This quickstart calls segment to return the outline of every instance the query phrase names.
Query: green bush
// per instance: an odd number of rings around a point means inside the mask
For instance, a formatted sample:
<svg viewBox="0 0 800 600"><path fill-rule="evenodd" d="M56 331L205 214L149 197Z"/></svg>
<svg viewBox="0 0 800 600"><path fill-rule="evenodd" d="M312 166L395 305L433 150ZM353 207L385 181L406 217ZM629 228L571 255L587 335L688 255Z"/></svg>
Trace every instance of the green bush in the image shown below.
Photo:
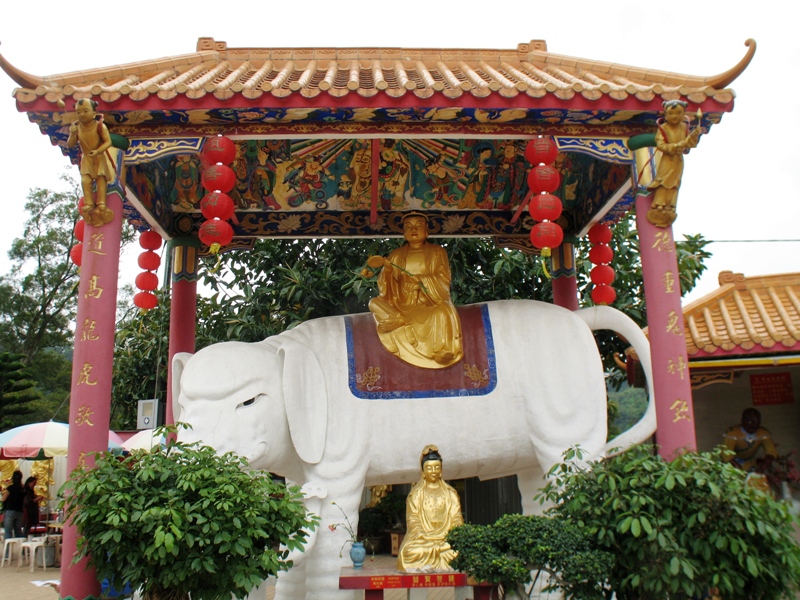
<svg viewBox="0 0 800 600"><path fill-rule="evenodd" d="M450 564L453 568L467 573L478 580L502 585L505 594L513 590L522 598L528 596L524 585L531 582L531 571L550 575L550 589L562 589L566 598L579 598L583 600L603 599L606 581L613 561L611 554L594 549L587 535L578 527L559 520L544 517L510 514L502 517L493 525L461 525L448 532L447 540L458 555Z"/></svg>
<svg viewBox="0 0 800 600"><path fill-rule="evenodd" d="M209 446L171 442L164 448L157 448L149 453L139 451L121 459L109 453L97 454L95 468L76 469L61 491L68 500L66 513L80 533L76 561L87 555L98 576L119 583L130 582L133 587L142 586L146 598L179 599L191 594L192 600L243 598L264 579L290 567L289 550L302 548L308 535L304 528L315 528L316 519L307 515L298 490L272 481L267 473L246 471L247 461L231 453L219 456Z"/></svg>
<svg viewBox="0 0 800 600"><path fill-rule="evenodd" d="M794 520L785 504L745 484L745 473L720 460L720 453L684 453L670 463L652 454L649 448L638 446L625 453L586 465L571 460L582 458L579 448L565 454L565 462L555 466L551 472L553 478L541 496L556 504L548 513L584 528L598 547L613 554L615 559L609 582L618 599L700 598L711 588L718 588L724 599L769 600L790 597L800 589L800 550L793 537Z"/></svg>

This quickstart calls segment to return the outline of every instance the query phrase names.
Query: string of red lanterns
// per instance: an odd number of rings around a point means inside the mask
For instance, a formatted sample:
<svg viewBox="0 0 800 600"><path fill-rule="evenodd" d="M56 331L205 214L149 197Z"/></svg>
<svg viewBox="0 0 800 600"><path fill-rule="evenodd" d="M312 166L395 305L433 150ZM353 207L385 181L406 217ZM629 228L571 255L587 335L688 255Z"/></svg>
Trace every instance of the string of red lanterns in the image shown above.
<svg viewBox="0 0 800 600"><path fill-rule="evenodd" d="M593 245L589 252L589 259L595 265L590 272L590 278L593 284L593 288L591 292L592 301L598 305L610 305L616 300L616 291L611 285L615 279L615 271L610 265L614 255L614 250L608 245L614 235L611 229L607 224L598 223L589 229L588 236L589 240Z"/></svg>
<svg viewBox="0 0 800 600"><path fill-rule="evenodd" d="M203 187L208 193L202 199L200 205L201 212L207 220L201 225L198 235L202 243L208 246L211 254L217 254L221 248L231 242L233 235L233 228L227 221L234 216L234 202L228 194L234 187L236 180L235 172L229 165L235 159L236 149L234 142L227 137L219 136L206 140L201 153L201 161L205 166L201 179Z"/></svg>
<svg viewBox="0 0 800 600"><path fill-rule="evenodd" d="M144 311L155 308L158 303L157 298L154 293L158 286L158 277L156 273L161 263L161 258L155 251L160 249L163 240L157 232L150 230L140 233L139 244L144 250L138 258L138 264L144 271L136 276L135 283L137 288L142 291L135 294L133 300L135 305Z"/></svg>
<svg viewBox="0 0 800 600"><path fill-rule="evenodd" d="M83 244L85 232L85 222L83 218L79 218L76 223L73 230L74 236L78 243L73 246L70 250L69 256L73 263L79 268L80 268L82 261Z"/></svg>
<svg viewBox="0 0 800 600"><path fill-rule="evenodd" d="M525 151L525 158L534 166L528 174L528 183L531 194L528 210L532 218L537 222L532 229L530 235L531 242L536 248L540 249L542 257L550 257L552 248L559 246L563 241L564 234L560 225L554 222L561 214L563 209L561 200L552 194L559 188L561 181L560 173L553 165L558 155L558 149L552 137L540 137L528 141Z"/></svg>

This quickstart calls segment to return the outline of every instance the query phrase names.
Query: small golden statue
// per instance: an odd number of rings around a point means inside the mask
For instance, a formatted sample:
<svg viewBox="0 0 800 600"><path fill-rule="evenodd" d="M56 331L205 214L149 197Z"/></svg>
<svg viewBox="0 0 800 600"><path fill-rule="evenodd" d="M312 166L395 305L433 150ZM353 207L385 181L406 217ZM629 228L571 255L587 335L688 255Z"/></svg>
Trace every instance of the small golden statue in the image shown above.
<svg viewBox="0 0 800 600"><path fill-rule="evenodd" d="M459 496L455 490L442 479L442 459L435 445L428 445L423 449L421 459L421 478L412 488L407 498L406 507L407 532L399 551L397 567L400 572L427 572L452 570L449 563L457 554L446 541L447 533L453 528L463 523Z"/></svg>
<svg viewBox="0 0 800 600"><path fill-rule="evenodd" d="M386 349L408 363L420 367L438 369L455 364L463 358L461 322L450 296L451 275L447 253L441 246L427 242L428 228L426 215L411 211L403 219L405 244L389 254L388 258L373 255L366 263L373 269L383 268L378 277L379 296L370 300L369 307L374 316L380 341Z"/></svg>
<svg viewBox="0 0 800 600"><path fill-rule="evenodd" d="M11 484L13 472L19 469L19 461L15 459L13 460L0 460L0 489L4 489Z"/></svg>
<svg viewBox="0 0 800 600"><path fill-rule="evenodd" d="M375 485L370 487L371 494L371 498L369 502L366 506L370 508L377 506L383 498L387 496L392 489L392 484L386 485Z"/></svg>
<svg viewBox="0 0 800 600"><path fill-rule="evenodd" d="M46 460L38 460L31 463L30 476L36 477L35 495L40 496L49 501L50 496L49 489L55 482L52 476L52 459Z"/></svg>
<svg viewBox="0 0 800 600"><path fill-rule="evenodd" d="M115 168L108 151L112 145L110 134L102 118L96 111L97 102L87 99L81 99L76 102L77 121L71 124L67 147L74 147L76 143L80 145L81 153L80 171L84 200L84 204L80 211L87 223L97 227L109 223L113 218L113 213L106 205L107 184L115 180ZM96 187L96 202L93 188Z"/></svg>
<svg viewBox="0 0 800 600"><path fill-rule="evenodd" d="M678 192L680 187L684 164L683 155L698 144L701 131L699 126L702 113L698 110L697 126L690 132L688 121L685 116L686 102L675 100L664 101L665 117L664 121L659 121L658 130L656 134L656 148L661 154L654 180L646 188L654 192L651 207L647 214L647 221L658 227L665 228L671 225L677 217L676 209Z"/></svg>

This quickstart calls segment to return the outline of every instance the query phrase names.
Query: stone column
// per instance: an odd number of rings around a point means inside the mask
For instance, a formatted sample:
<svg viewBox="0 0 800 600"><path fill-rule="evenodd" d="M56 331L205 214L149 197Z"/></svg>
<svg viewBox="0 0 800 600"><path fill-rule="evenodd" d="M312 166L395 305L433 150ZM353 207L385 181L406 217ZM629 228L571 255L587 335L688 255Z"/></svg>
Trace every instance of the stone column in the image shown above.
<svg viewBox="0 0 800 600"><path fill-rule="evenodd" d="M119 191L108 189L107 206L114 212L114 220L100 228L86 224L78 292L69 420L70 424L67 466L69 472L82 465L91 466L94 462L89 453L108 450L108 445L117 295L122 219L122 199ZM94 569L88 568L86 559L75 565L71 565L71 558L76 551L77 533L76 528L66 523L63 532L63 557L61 569L61 597L79 600L100 596L100 586Z"/></svg>
<svg viewBox="0 0 800 600"><path fill-rule="evenodd" d="M570 243L565 242L552 251L551 261L553 304L575 311L579 308L579 302L574 257L574 246Z"/></svg>
<svg viewBox="0 0 800 600"><path fill-rule="evenodd" d="M172 396L172 383L173 379L172 360L175 354L181 352L193 353L195 349L196 323L196 306L197 270L198 262L197 249L199 242L197 238L177 238L170 241L169 248L171 255L171 291L168 375L167 384L166 424L174 424Z"/></svg>
<svg viewBox="0 0 800 600"><path fill-rule="evenodd" d="M677 257L672 228L660 228L651 224L646 217L652 199L650 193L641 190L636 202L636 213L648 323L648 331L652 357L657 423L656 441L659 446L659 455L670 458L683 449L696 450L696 441L690 378L688 364Z"/></svg>

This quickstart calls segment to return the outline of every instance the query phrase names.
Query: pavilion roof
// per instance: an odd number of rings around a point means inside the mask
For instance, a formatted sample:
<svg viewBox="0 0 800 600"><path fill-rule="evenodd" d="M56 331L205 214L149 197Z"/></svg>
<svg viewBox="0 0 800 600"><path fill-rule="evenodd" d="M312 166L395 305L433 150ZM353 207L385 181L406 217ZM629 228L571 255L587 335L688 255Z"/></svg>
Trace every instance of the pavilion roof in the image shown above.
<svg viewBox="0 0 800 600"><path fill-rule="evenodd" d="M800 273L746 277L742 274L724 270L719 276L720 288L684 307L685 335L689 359L711 358L792 351L800 350Z"/></svg>
<svg viewBox="0 0 800 600"><path fill-rule="evenodd" d="M744 70L755 50L755 43L748 39L749 53L732 69L716 76L692 76L549 53L543 40L520 44L513 50L426 49L383 48L232 48L211 38L199 38L195 53L42 77L30 75L16 69L0 58L0 65L21 87L13 92L22 110L43 96L51 101L67 96L92 97L111 103L126 97L139 103L150 98L169 100L181 97L194 100L210 95L222 101L235 97L252 100L263 96L313 98L318 96L370 98L382 92L391 99L409 96L428 99L438 92L447 98L470 96L477 98L512 98L519 96L565 100L581 97L592 102L607 98L620 102L632 97L645 102L681 97L699 105L711 98L721 104L731 104L735 95L726 87Z"/></svg>

